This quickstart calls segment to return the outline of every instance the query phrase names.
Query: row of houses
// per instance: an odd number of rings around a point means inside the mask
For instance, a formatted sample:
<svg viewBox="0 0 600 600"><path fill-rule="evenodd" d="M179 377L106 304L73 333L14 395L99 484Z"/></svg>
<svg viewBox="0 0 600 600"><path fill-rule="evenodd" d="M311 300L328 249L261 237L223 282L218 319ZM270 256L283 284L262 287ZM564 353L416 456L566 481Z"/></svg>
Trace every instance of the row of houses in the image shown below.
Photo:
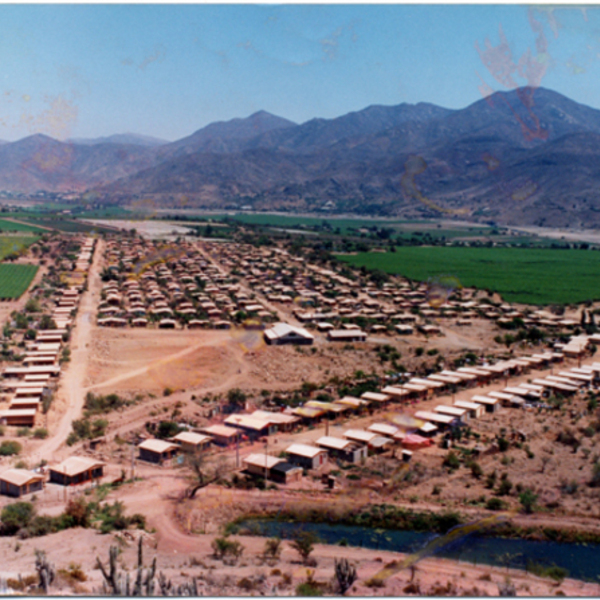
<svg viewBox="0 0 600 600"><path fill-rule="evenodd" d="M34 471L18 468L12 468L0 473L0 494L15 497L20 497L24 495L42 491L47 482L64 486L69 486L87 483L99 482L104 476L105 463L94 459L72 456L57 465L42 468Z"/></svg>
<svg viewBox="0 0 600 600"><path fill-rule="evenodd" d="M61 372L60 359L66 335L71 324L71 316L78 306L83 285L58 290L56 302L51 314L57 329L38 330L33 341L28 342L22 363L18 366L7 366L3 372L2 389L9 402L8 409L0 411L0 423L15 426L33 426L39 410L45 397L49 396ZM73 268L79 273L84 269L87 276L93 254L94 240L87 237L83 242Z"/></svg>

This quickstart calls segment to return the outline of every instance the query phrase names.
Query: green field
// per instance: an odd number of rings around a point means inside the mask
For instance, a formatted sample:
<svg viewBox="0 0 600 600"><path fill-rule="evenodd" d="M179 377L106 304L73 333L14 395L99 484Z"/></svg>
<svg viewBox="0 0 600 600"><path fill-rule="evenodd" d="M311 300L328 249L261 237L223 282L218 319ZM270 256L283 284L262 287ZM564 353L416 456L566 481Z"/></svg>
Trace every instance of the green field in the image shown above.
<svg viewBox="0 0 600 600"><path fill-rule="evenodd" d="M0 260L2 260L11 253L17 253L26 248L39 239L37 236L35 237L31 235L0 235Z"/></svg>
<svg viewBox="0 0 600 600"><path fill-rule="evenodd" d="M587 250L530 249L526 248L479 248L459 247L410 246L398 247L396 253L361 253L354 255L338 255L339 259L354 266L380 270L392 274L399 274L418 281L424 281L444 274L457 278L463 286L498 291L506 301L538 305L578 303L583 301L600 299L600 252Z"/></svg>
<svg viewBox="0 0 600 600"><path fill-rule="evenodd" d="M42 233L45 231L33 225L23 223L19 223L11 221L4 219L0 219L0 232L8 231L27 232L38 233Z"/></svg>
<svg viewBox="0 0 600 600"><path fill-rule="evenodd" d="M5 299L9 298L14 299L18 298L26 291L37 271L38 267L34 265L6 264L0 264L0 299Z"/></svg>

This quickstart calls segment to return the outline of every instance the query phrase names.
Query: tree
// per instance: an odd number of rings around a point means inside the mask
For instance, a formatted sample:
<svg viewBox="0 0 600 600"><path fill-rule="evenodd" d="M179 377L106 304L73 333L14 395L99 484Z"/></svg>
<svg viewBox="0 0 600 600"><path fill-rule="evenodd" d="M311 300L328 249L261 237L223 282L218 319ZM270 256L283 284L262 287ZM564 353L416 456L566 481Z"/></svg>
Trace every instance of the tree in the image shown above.
<svg viewBox="0 0 600 600"><path fill-rule="evenodd" d="M220 461L208 465L208 463L205 451L200 448L186 453L184 461L190 472L191 486L188 491L188 496L191 500L194 498L198 490L222 478L226 469L226 462Z"/></svg>
<svg viewBox="0 0 600 600"><path fill-rule="evenodd" d="M314 545L318 538L313 532L302 531L297 533L290 545L295 550L299 553L304 563L307 563L310 555L314 549Z"/></svg>
<svg viewBox="0 0 600 600"><path fill-rule="evenodd" d="M276 538L267 539L265 543L263 554L265 558L275 559L279 558L281 551L281 538L275 537Z"/></svg>
<svg viewBox="0 0 600 600"><path fill-rule="evenodd" d="M238 409L244 408L246 400L246 394L238 388L234 388L228 391L227 397L229 405Z"/></svg>
<svg viewBox="0 0 600 600"><path fill-rule="evenodd" d="M355 566L349 563L349 561L345 558L338 560L337 557L334 561L335 574L342 596L350 588L355 581L357 576Z"/></svg>
<svg viewBox="0 0 600 600"><path fill-rule="evenodd" d="M2 523L1 530L4 535L12 535L16 533L21 529L26 528L35 515L35 510L34 505L29 502L15 502L17 503L10 504L3 508L0 514L0 519Z"/></svg>
<svg viewBox="0 0 600 600"><path fill-rule="evenodd" d="M519 496L519 500L526 514L532 514L533 510L538 497L530 488L526 488Z"/></svg>

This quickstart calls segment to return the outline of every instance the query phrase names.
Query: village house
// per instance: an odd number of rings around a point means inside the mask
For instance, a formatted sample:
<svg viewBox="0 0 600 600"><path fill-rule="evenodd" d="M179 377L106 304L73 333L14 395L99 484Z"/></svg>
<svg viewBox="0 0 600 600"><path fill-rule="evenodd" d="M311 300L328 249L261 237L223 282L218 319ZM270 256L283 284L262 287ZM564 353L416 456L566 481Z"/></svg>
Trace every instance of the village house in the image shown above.
<svg viewBox="0 0 600 600"><path fill-rule="evenodd" d="M14 497L18 497L43 490L44 476L24 469L13 468L3 472L0 476L0 494Z"/></svg>
<svg viewBox="0 0 600 600"><path fill-rule="evenodd" d="M156 439L148 439L138 445L140 459L152 463L161 465L168 462L178 453L180 449L178 445L167 441Z"/></svg>
<svg viewBox="0 0 600 600"><path fill-rule="evenodd" d="M311 445L299 443L294 443L285 450L287 454L289 462L308 470L317 469L327 462L327 450L323 448L319 448Z"/></svg>
<svg viewBox="0 0 600 600"><path fill-rule="evenodd" d="M104 475L104 471L105 463L95 460L83 457L71 456L58 465L54 466L48 468L50 476L50 482L67 486L96 481L100 480Z"/></svg>

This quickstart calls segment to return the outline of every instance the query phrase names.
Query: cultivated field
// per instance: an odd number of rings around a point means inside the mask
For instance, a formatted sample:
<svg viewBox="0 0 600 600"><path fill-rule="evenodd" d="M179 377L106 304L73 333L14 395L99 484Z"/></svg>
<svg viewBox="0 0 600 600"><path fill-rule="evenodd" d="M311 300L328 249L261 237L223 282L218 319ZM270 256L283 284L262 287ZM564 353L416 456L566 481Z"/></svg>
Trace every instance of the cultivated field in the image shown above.
<svg viewBox="0 0 600 600"><path fill-rule="evenodd" d="M518 248L422 247L398 247L395 253L363 253L345 256L340 254L339 259L357 267L364 267L402 275L417 281L424 281L444 275L456 278L464 286L491 290L500 293L506 301L528 304L565 304L600 299L600 256L596 251Z"/></svg>
<svg viewBox="0 0 600 600"><path fill-rule="evenodd" d="M18 298L26 291L34 277L38 269L36 265L14 264L0 264L0 298L7 299L11 299Z"/></svg>
<svg viewBox="0 0 600 600"><path fill-rule="evenodd" d="M4 219L0 219L0 232L9 231L13 231L35 233L43 233L43 229L40 228L33 225L29 225L25 223Z"/></svg>

